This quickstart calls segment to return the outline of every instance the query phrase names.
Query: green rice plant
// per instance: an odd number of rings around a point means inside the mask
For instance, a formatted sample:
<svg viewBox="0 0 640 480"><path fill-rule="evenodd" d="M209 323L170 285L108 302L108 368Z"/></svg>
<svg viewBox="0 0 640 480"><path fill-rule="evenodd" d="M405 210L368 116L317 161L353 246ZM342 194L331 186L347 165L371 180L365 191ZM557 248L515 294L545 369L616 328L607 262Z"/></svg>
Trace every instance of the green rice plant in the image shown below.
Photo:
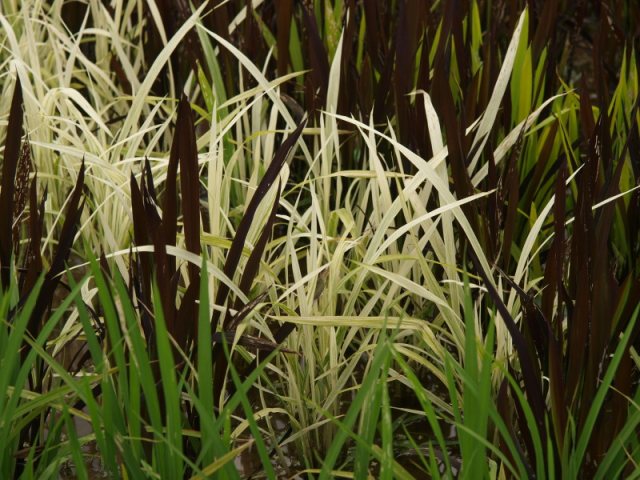
<svg viewBox="0 0 640 480"><path fill-rule="evenodd" d="M344 448L344 443L349 437L353 437L357 443L356 450L354 454L354 475L358 478L370 477L369 463L371 459L376 459L379 463L379 478L410 478L408 472L398 463L393 459L393 445L391 416L387 378L391 356L390 348L391 344L383 333L372 355L371 369L369 374L365 376L363 382L348 409L343 420L331 418L340 428L327 452L325 461L320 472L319 478L331 478L335 464ZM381 448L377 445L374 436L379 427ZM359 427L354 430L354 424L359 416Z"/></svg>
<svg viewBox="0 0 640 480"><path fill-rule="evenodd" d="M30 350L25 362L15 362L21 357L14 355L27 333L26 327L41 285L39 281L33 294L18 313L11 330L3 329L7 356L3 358L4 373L1 384L9 386L7 403L3 409L2 424L8 434L3 437L3 475L9 478L56 478L66 462L73 462L76 472L86 470L84 445L95 443L100 459L100 468L112 475L133 478L166 477L239 478L231 460L254 442L238 439L244 428L228 432L228 423L237 407L247 400L248 389L264 367L263 363L243 381L234 375L236 393L228 398L223 409L214 409L210 390L199 379L213 378L213 363L198 363L197 375L191 362L182 367L175 363L171 341L161 315L156 317L155 354L150 351L140 327L140 320L121 276L107 284L97 261L92 261L91 271L100 299L94 307L104 315L92 319L91 311L82 299L82 290L88 279L75 284L71 276L72 291L47 322L37 339L27 339ZM73 301L77 305L91 360L84 364L82 375L74 375L48 353L45 344ZM41 448L17 449L20 426L45 411L45 437ZM39 356L54 373L55 381L48 392L40 394L29 390L23 385ZM200 410L204 429L198 432L189 428L188 403ZM255 440L265 451L253 412L250 408L246 413ZM69 413L77 420L92 423L90 434L79 436L75 431L78 424L69 420ZM106 337L100 339L94 322L106 323ZM16 456L29 458L21 471L16 470ZM156 316L162 306L157 287L154 302ZM209 309L201 314L201 325L209 324ZM202 289L201 305L208 306L206 289ZM8 292L3 298L3 308L9 307ZM210 348L213 338L200 340ZM190 450L194 443L205 448ZM46 414L51 409L61 415ZM157 367L160 373L157 377L153 372Z"/></svg>
<svg viewBox="0 0 640 480"><path fill-rule="evenodd" d="M3 440L2 475L8 478L51 478L55 476L70 454L69 446L62 441L61 436L64 420L59 414L68 404L69 396L73 391L69 384L73 377L60 366L46 350L53 350L48 344L59 340L54 331L62 324L63 317L79 292L79 287L74 288L65 299L43 323L35 337L27 330L45 282L42 275L23 305L19 305L10 313L11 295L16 293L17 286L12 282L8 291L3 293L3 346L3 371L2 380L3 392L2 418ZM46 390L38 391L31 386L33 375L44 375L47 380ZM72 409L75 415L86 418L83 412ZM65 376L57 376L61 368ZM24 435L28 430L29 436Z"/></svg>

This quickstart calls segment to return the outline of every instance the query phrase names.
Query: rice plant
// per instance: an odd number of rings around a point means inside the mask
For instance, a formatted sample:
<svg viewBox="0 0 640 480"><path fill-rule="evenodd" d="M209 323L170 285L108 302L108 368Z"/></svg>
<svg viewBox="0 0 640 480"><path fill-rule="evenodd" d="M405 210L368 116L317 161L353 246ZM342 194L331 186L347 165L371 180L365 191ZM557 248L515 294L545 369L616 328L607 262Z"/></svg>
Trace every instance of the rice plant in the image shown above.
<svg viewBox="0 0 640 480"><path fill-rule="evenodd" d="M2 149L0 188L0 423L2 478L218 478L612 478L636 476L638 408L639 203L637 6L611 0L591 9L568 2L266 1L177 2L129 0L36 1L0 2L0 142Z"/></svg>

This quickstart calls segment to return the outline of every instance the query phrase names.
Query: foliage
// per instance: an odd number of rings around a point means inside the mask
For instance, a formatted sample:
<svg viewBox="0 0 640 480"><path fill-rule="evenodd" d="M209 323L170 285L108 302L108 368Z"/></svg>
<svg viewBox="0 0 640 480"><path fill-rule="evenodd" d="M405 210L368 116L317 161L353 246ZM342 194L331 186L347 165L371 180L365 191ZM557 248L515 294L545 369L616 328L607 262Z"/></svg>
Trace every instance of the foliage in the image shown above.
<svg viewBox="0 0 640 480"><path fill-rule="evenodd" d="M3 148L0 184L0 392L0 478L89 478L94 468L115 478L334 478L616 478L636 475L638 450L640 254L640 124L637 69L640 8L631 3L609 0L592 9L563 0L470 2L348 0L185 2L127 0L62 2L1 0L0 7L0 137Z"/></svg>

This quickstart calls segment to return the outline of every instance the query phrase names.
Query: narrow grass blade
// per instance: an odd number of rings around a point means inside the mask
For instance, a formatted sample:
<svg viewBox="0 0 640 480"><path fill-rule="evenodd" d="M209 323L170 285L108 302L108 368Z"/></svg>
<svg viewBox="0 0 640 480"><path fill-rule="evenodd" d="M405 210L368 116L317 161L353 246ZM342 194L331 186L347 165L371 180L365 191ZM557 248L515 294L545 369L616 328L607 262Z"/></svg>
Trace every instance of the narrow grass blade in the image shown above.
<svg viewBox="0 0 640 480"><path fill-rule="evenodd" d="M20 148L23 130L22 122L23 111L22 90L19 78L17 78L12 99L7 130L2 167L0 198L0 284L3 289L7 289L9 284L10 264L13 250L12 239L12 224L14 208L14 195L16 170L19 158Z"/></svg>

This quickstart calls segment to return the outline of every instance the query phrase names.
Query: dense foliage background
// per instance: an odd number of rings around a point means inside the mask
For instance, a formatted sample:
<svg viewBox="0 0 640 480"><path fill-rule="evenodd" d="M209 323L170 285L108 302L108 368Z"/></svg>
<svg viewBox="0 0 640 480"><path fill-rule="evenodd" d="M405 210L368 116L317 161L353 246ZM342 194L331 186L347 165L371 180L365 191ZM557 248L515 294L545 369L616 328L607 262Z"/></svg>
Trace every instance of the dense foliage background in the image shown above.
<svg viewBox="0 0 640 480"><path fill-rule="evenodd" d="M640 140L637 72L640 6L628 1L342 1L0 0L0 64L0 393L0 478L382 478L634 478L640 458L640 362L637 318L640 301Z"/></svg>

